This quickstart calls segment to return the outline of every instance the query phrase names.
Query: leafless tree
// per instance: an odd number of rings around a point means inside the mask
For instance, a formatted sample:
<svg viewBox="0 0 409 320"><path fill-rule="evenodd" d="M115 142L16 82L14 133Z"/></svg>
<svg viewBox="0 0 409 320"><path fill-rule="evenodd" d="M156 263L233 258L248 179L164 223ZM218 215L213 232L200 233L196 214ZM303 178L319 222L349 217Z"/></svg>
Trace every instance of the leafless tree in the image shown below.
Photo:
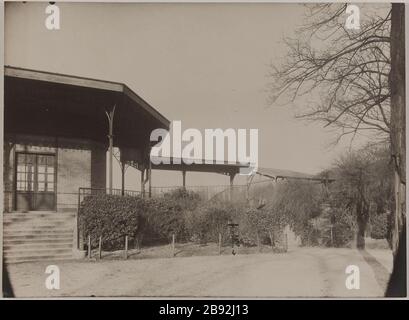
<svg viewBox="0 0 409 320"><path fill-rule="evenodd" d="M304 119L323 122L325 126L329 126L339 130L338 140L347 135L353 139L358 132L373 132L375 137L389 140L391 147L391 158L395 163L395 195L396 201L395 218L396 226L393 249L397 249L398 234L402 227L404 219L405 153L405 115L404 4L380 5L372 4L359 6L361 10L360 28L350 30L345 27L347 4L332 3L306 5L306 23L297 30L295 37L285 39L288 49L288 54L284 63L271 66L271 93L270 100L271 104L291 102L301 97L303 106L297 117Z"/></svg>
<svg viewBox="0 0 409 320"><path fill-rule="evenodd" d="M294 100L301 96L319 98L309 102L303 99L303 108L297 116L304 119L321 121L327 126L331 126L340 129L339 139L346 135L355 135L358 130L375 130L383 136L388 136L390 131L390 91L388 83L390 68L389 42L390 22L390 10L383 9L385 15L381 16L375 13L362 17L361 28L357 30L350 30L345 28L346 15L346 4L315 4L306 6L306 24L298 30L295 39L285 39L289 52L286 61L278 67L272 64L271 73L272 79L271 102L275 103L287 98Z"/></svg>

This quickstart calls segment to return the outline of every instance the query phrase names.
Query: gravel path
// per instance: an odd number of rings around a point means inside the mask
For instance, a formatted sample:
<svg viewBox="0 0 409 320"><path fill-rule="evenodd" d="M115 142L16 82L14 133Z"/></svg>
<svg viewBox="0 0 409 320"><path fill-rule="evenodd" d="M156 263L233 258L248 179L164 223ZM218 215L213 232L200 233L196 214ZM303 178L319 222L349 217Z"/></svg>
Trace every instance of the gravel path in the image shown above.
<svg viewBox="0 0 409 320"><path fill-rule="evenodd" d="M376 260L374 255L352 249L298 248L282 254L254 254L230 256L210 256L132 260L102 261L98 262L82 261L68 261L25 263L9 265L10 278L17 297L102 296L159 297L163 296L198 297L333 297L382 297L392 262L390 252L377 250ZM61 279L61 286L59 290L49 290L45 288L45 269L50 263L59 266ZM360 290L348 290L345 286L346 275L345 268L349 265L357 265L360 270Z"/></svg>

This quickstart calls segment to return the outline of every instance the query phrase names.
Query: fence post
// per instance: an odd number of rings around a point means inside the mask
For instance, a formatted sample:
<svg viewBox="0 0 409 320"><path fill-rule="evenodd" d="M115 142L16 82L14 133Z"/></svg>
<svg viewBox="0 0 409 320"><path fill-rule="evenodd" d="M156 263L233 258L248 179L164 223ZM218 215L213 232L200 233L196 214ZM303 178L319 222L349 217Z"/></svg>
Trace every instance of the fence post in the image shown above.
<svg viewBox="0 0 409 320"><path fill-rule="evenodd" d="M287 253L288 249L288 236L286 232L285 234L285 250Z"/></svg>
<svg viewBox="0 0 409 320"><path fill-rule="evenodd" d="M220 232L219 235L219 240L218 238L219 242L218 245L219 251L219 255L221 255L222 240L222 236Z"/></svg>
<svg viewBox="0 0 409 320"><path fill-rule="evenodd" d="M331 245L331 247L334 247L334 243L333 230L333 225L331 225L330 228Z"/></svg>
<svg viewBox="0 0 409 320"><path fill-rule="evenodd" d="M99 239L99 243L98 254L100 260L102 256L102 236L100 236Z"/></svg>
<svg viewBox="0 0 409 320"><path fill-rule="evenodd" d="M172 234L172 255L174 258L175 254L175 234Z"/></svg>
<svg viewBox="0 0 409 320"><path fill-rule="evenodd" d="M91 237L92 236L88 235L88 259L92 258L91 257Z"/></svg>
<svg viewBox="0 0 409 320"><path fill-rule="evenodd" d="M261 247L260 240L258 232L256 233L257 241L258 251L261 252Z"/></svg>
<svg viewBox="0 0 409 320"><path fill-rule="evenodd" d="M273 249L274 245L274 240L271 230L269 230L269 234L271 246Z"/></svg>
<svg viewBox="0 0 409 320"><path fill-rule="evenodd" d="M125 239L125 247L124 258L127 259L128 257L128 237L126 234Z"/></svg>

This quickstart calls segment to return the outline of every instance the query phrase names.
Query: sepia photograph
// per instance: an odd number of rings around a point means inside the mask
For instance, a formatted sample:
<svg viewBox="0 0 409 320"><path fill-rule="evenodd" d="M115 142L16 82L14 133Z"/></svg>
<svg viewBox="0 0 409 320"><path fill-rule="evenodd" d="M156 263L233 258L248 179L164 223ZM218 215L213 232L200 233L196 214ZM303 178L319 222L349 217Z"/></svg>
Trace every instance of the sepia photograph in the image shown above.
<svg viewBox="0 0 409 320"><path fill-rule="evenodd" d="M284 299L407 298L406 229L406 122L405 3L277 2L205 2L185 3L4 1L4 83L3 94L2 275L3 298L61 298ZM244 303L201 311L205 314L246 315L249 307ZM193 316L195 310L163 304L158 314Z"/></svg>

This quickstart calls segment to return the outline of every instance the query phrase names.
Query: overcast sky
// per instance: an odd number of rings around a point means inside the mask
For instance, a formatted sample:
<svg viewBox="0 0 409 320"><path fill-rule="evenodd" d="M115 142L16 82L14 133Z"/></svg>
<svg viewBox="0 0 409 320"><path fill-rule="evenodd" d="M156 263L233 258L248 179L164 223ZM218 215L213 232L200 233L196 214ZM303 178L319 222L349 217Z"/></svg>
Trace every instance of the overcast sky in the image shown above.
<svg viewBox="0 0 409 320"><path fill-rule="evenodd" d="M266 87L269 81L267 75L269 62L279 62L286 54L286 49L282 42L284 36L292 34L302 21L303 7L295 4L75 4L59 3L61 14L61 30L48 31L44 26L46 3L7 3L5 7L5 64L14 66L122 82L126 84L170 120L181 120L183 128L259 128L259 166L315 173L330 165L338 153L349 145L348 141L333 149L327 146L335 137L318 123L308 124L295 119L293 106L268 106ZM228 177L202 174L189 174L186 182L191 185L210 184L228 184ZM153 175L153 185L170 185L181 182L181 174L158 172ZM127 189L139 189L138 174L130 169L127 175ZM114 183L119 187L119 179Z"/></svg>

